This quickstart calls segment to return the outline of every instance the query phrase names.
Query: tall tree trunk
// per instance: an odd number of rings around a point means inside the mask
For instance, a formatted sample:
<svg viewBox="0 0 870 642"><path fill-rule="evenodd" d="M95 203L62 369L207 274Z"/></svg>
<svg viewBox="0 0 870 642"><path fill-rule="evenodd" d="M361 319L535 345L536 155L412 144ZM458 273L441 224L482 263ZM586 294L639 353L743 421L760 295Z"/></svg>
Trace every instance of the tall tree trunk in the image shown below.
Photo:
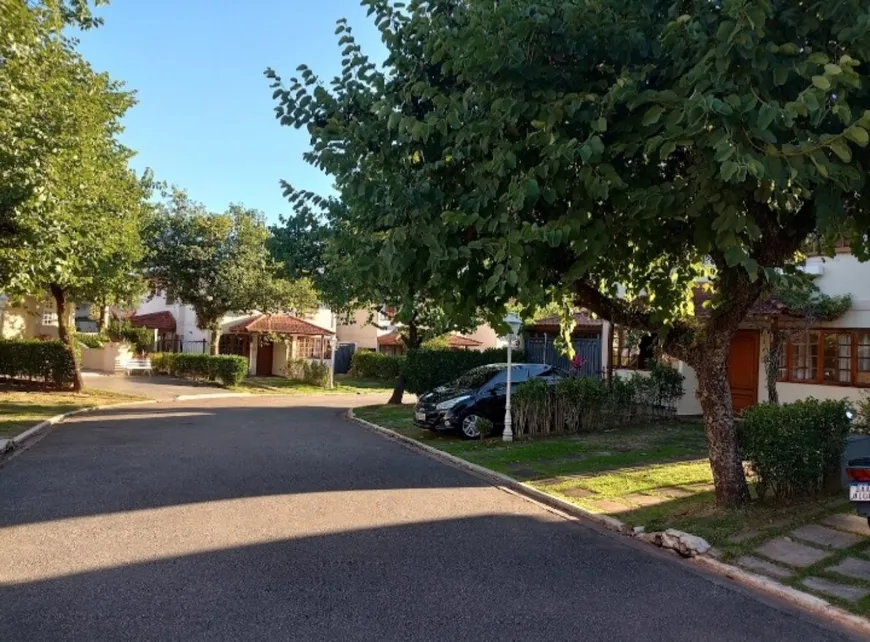
<svg viewBox="0 0 870 642"><path fill-rule="evenodd" d="M58 334L60 341L64 344L74 363L74 369L73 390L77 392L82 390L83 386L83 381L81 373L80 364L78 360L75 342L75 333L74 328L70 328L69 323L69 317L65 290L57 284L50 284L50 291L55 301L58 324Z"/></svg>
<svg viewBox="0 0 870 642"><path fill-rule="evenodd" d="M98 313L96 321L97 325L97 329L98 333L102 334L105 330L108 324L109 310L109 306L100 304L98 308Z"/></svg>
<svg viewBox="0 0 870 642"><path fill-rule="evenodd" d="M775 325L770 334L769 346L765 359L766 382L768 402L772 404L778 404L779 402L777 383L781 366L781 350L786 338L785 333L780 331Z"/></svg>
<svg viewBox="0 0 870 642"><path fill-rule="evenodd" d="M698 378L698 397L702 408L709 449L709 457L715 485L717 503L721 506L737 506L749 500L749 492L739 451L736 426L734 420L731 394L727 374L727 363L732 333L726 332L709 338L706 349L690 364L695 368Z"/></svg>
<svg viewBox="0 0 870 642"><path fill-rule="evenodd" d="M404 391L406 383L406 376L404 370L399 372L393 392L387 404L398 405L402 404ZM422 342L422 338L419 333L416 323L416 319L412 318L408 325L408 338L406 346L407 350L419 348Z"/></svg>
<svg viewBox="0 0 870 642"><path fill-rule="evenodd" d="M208 324L208 330L210 334L210 355L219 355L219 347L221 332L220 323L217 321Z"/></svg>

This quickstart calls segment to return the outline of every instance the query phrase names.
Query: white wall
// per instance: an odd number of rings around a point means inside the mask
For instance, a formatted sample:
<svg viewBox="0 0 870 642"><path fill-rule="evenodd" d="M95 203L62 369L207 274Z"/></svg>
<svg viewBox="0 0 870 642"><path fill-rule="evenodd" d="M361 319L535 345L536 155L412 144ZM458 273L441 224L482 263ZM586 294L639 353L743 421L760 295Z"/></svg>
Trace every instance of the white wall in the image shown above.
<svg viewBox="0 0 870 642"><path fill-rule="evenodd" d="M859 328L870 327L870 263L862 263L850 254L839 254L833 258L811 257L807 259L805 270L812 274L819 274L815 281L821 292L832 296L848 294L852 297L852 308L842 317L832 322L818 324L822 327Z"/></svg>
<svg viewBox="0 0 870 642"><path fill-rule="evenodd" d="M473 333L466 335L470 338L480 342L481 344L476 350L483 351L492 348L506 347L507 343L506 339L499 336L495 329L486 323L477 327Z"/></svg>

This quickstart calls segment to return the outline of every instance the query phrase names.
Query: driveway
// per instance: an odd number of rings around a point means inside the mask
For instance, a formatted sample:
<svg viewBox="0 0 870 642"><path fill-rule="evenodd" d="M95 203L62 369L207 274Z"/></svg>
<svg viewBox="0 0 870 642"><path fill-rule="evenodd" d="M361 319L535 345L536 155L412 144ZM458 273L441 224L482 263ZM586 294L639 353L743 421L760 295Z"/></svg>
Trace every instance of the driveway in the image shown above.
<svg viewBox="0 0 870 642"><path fill-rule="evenodd" d="M617 536L564 519L463 472L373 434L341 417L347 399L323 399L315 406L303 399L259 398L248 400L230 399L111 409L65 424L0 469L0 638L19 642L152 640L353 641L469 641L654 640L671 641L840 640L849 638L815 620L699 572L680 561Z"/></svg>
<svg viewBox="0 0 870 642"><path fill-rule="evenodd" d="M140 396L161 401L171 401L180 395L205 394L227 394L227 389L214 385L210 385L162 375L136 374L132 375L120 374L108 374L93 372L83 372L85 388L98 389L123 394Z"/></svg>

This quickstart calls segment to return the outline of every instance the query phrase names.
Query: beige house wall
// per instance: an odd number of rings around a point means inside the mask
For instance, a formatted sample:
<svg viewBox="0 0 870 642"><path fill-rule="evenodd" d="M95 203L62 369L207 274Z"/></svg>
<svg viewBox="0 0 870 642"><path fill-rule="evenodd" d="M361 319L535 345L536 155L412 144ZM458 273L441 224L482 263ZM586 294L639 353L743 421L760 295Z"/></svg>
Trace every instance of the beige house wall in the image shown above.
<svg viewBox="0 0 870 642"><path fill-rule="evenodd" d="M84 369L110 373L121 371L124 363L133 358L133 353L130 345L120 343L105 344L102 348L95 349L82 346L81 353L81 367Z"/></svg>
<svg viewBox="0 0 870 642"><path fill-rule="evenodd" d="M489 324L485 324L477 327L474 332L465 336L482 343L476 350L483 351L492 348L496 348L506 346L506 341L500 338L497 332Z"/></svg>
<svg viewBox="0 0 870 642"><path fill-rule="evenodd" d="M286 376L288 359L290 351L291 341L275 341L273 345L273 354L272 375Z"/></svg>
<svg viewBox="0 0 870 642"><path fill-rule="evenodd" d="M365 310L358 310L354 313L353 324L338 324L336 328L337 340L342 343L355 343L359 349L377 350L377 339L382 333L377 326L368 323L369 312Z"/></svg>
<svg viewBox="0 0 870 642"><path fill-rule="evenodd" d="M14 307L8 300L0 310L0 317L2 321L0 337L7 339L29 339L41 337L58 338L58 329L56 317L48 324L43 324L43 312L53 312L55 308L54 302L48 299L42 300L32 296L27 296L15 301ZM74 316L75 306L70 305L70 324L74 324Z"/></svg>

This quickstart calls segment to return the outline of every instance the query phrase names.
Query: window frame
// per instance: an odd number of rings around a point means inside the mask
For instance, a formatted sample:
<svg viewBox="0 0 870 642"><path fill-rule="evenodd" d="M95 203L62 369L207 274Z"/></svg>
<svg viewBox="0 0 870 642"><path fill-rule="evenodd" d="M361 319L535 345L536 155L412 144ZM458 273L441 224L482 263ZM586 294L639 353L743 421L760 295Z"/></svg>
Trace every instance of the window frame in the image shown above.
<svg viewBox="0 0 870 642"><path fill-rule="evenodd" d="M621 370L644 371L648 370L642 362L642 358L644 354L641 348L643 339L637 344L637 355L623 355L626 329L622 327L613 327L612 332L611 361L611 365L614 370ZM655 350L652 348L652 354L647 356L655 360Z"/></svg>
<svg viewBox="0 0 870 642"><path fill-rule="evenodd" d="M783 345L784 354L777 382L797 384L806 384L839 387L870 388L870 369L864 370L859 370L859 348L862 347L861 338L865 337L864 348L870 347L870 328L809 328L800 338L817 335L817 359L815 377L811 379L796 379L792 376L793 356L796 337L789 337ZM849 365L848 370L837 368L836 373L848 371L850 380L846 382L826 379L825 354L826 338L834 337L833 345L838 347L842 346L839 337L843 335L849 335ZM838 360L844 358L838 355L833 359ZM861 381L862 373L866 381ZM808 347L813 343L807 342ZM868 360L870 355L863 359Z"/></svg>
<svg viewBox="0 0 870 642"><path fill-rule="evenodd" d="M322 359L328 362L332 357L328 337L324 337L309 335L296 335L295 358L299 358L309 360L320 360L321 356L320 352L322 343L323 356ZM307 356L309 342L310 342L312 356ZM306 354L301 354L303 346L305 349Z"/></svg>

